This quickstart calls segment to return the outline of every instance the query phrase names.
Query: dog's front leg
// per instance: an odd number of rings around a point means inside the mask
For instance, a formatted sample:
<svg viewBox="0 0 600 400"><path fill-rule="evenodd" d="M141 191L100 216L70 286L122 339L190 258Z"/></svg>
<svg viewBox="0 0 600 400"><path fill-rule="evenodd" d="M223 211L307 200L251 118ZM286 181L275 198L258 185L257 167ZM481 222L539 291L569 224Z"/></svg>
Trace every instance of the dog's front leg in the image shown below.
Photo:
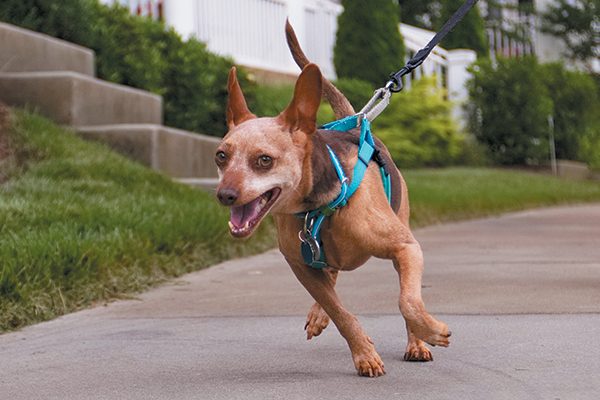
<svg viewBox="0 0 600 400"><path fill-rule="evenodd" d="M349 345L352 355L355 367L360 375L364 376L375 377L385 374L384 365L374 346L373 342L364 332L356 317L347 311L341 303L334 288L334 281L329 274L321 270L317 270L300 263L296 263L288 261L294 274L315 300L329 316Z"/></svg>
<svg viewBox="0 0 600 400"><path fill-rule="evenodd" d="M311 307L308 313L306 323L304 328L307 333L307 340L320 335L324 329L329 325L330 319L326 312L323 309L317 301ZM338 271L334 270L326 270L325 273L329 275L333 287L335 286L336 278L337 280Z"/></svg>
<svg viewBox="0 0 600 400"><path fill-rule="evenodd" d="M446 324L437 320L426 311L421 294L421 290L423 267L423 256L419 243L414 240L402 244L395 253L394 260L394 266L398 273L400 278L400 293L399 306L405 320L409 334L409 346L411 343L411 333L418 338L432 345L447 347L449 344L449 338L451 334ZM413 341L414 345L419 342Z"/></svg>

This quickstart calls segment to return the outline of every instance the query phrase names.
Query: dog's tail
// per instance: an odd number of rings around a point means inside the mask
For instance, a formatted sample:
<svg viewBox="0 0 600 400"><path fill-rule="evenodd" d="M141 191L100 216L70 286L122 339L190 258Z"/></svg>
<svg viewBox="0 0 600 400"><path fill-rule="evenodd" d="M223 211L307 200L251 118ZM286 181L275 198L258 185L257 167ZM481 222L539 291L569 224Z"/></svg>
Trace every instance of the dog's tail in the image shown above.
<svg viewBox="0 0 600 400"><path fill-rule="evenodd" d="M330 81L323 77L322 79L323 89L323 95L330 104L335 114L336 118L340 119L347 116L355 114L354 108L348 100ZM286 39L292 55L297 65L302 69L310 62L301 48L295 33L288 19L286 21Z"/></svg>

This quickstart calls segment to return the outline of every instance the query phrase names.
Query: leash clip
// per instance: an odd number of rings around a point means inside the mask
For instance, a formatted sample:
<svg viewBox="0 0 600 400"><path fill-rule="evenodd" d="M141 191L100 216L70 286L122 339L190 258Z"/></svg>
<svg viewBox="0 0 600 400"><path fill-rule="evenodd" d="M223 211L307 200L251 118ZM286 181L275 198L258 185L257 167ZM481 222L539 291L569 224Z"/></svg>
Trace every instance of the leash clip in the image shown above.
<svg viewBox="0 0 600 400"><path fill-rule="evenodd" d="M372 121L383 112L390 102L392 92L393 92L392 86L390 86L391 81L383 87L376 90L373 96L362 109L358 113L360 119L362 114L362 116L370 121Z"/></svg>
<svg viewBox="0 0 600 400"><path fill-rule="evenodd" d="M310 218L310 213L306 213L302 230L298 232L298 236L301 242L301 253L305 263L311 266L321 268L326 264L321 261L322 250L318 240L313 236L312 232L316 218L314 216Z"/></svg>

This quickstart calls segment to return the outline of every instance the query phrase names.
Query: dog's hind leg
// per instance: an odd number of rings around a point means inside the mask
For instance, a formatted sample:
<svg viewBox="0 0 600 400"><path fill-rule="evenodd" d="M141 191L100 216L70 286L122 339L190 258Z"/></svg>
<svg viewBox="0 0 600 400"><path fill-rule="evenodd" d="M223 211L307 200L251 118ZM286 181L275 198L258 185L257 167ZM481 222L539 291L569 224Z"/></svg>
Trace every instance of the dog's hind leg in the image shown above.
<svg viewBox="0 0 600 400"><path fill-rule="evenodd" d="M332 320L349 345L355 367L359 375L373 377L385 375L384 365L371 340L364 332L357 318L344 308L334 289L334 283L328 274L321 270L312 269L301 263L295 263L288 260L293 272L301 283Z"/></svg>
<svg viewBox="0 0 600 400"><path fill-rule="evenodd" d="M307 334L307 340L320 335L324 329L329 325L330 319L328 315L319 304L320 303L315 302L311 307L308 313L305 326L304 328ZM324 271L329 275L333 285L335 285L336 280L339 271L331 270Z"/></svg>
<svg viewBox="0 0 600 400"><path fill-rule="evenodd" d="M449 338L451 334L446 324L437 320L426 311L421 294L421 290L423 266L423 257L420 245L413 239L409 242L403 243L396 252L394 259L394 266L398 273L400 278L400 291L399 306L407 325L409 331L417 338L422 340L434 346L440 346L447 347L449 344Z"/></svg>

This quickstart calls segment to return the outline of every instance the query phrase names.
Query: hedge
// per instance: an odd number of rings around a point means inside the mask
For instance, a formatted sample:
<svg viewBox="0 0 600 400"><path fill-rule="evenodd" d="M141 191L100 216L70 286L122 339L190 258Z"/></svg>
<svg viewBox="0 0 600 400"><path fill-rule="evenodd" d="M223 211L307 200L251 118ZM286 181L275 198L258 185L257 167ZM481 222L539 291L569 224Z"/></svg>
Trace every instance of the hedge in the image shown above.
<svg viewBox="0 0 600 400"><path fill-rule="evenodd" d="M472 67L473 78L469 83L470 100L468 105L469 125L472 132L487 149L494 162L504 165L545 164L549 161L549 132L548 117L553 116L557 157L584 161L596 166L600 164L600 123L597 111L600 107L597 85L589 74L567 70L560 64L541 65L533 58L520 58L504 59L500 58L495 65L488 60L480 61Z"/></svg>

